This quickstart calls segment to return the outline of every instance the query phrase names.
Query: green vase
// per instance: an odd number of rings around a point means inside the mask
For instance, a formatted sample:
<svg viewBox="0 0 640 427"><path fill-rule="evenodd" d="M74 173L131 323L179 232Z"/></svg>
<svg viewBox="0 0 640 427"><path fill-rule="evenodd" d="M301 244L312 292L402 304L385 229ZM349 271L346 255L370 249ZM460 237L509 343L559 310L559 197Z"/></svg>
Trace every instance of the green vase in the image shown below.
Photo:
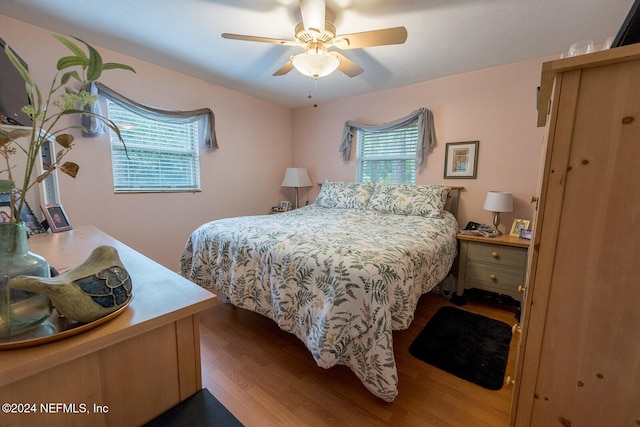
<svg viewBox="0 0 640 427"><path fill-rule="evenodd" d="M28 247L26 227L24 223L0 223L0 338L6 338L21 334L35 328L50 316L52 308L49 298L44 295L34 292L10 289L7 283L10 278L21 275L27 275L45 277L50 277L50 270L48 262L40 256L29 252Z"/></svg>

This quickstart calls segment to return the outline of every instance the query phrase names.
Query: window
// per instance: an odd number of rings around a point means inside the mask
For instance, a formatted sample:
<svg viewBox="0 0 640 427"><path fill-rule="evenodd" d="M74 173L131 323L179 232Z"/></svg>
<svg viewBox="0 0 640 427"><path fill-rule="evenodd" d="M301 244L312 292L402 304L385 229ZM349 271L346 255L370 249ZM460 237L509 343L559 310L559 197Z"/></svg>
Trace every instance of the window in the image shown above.
<svg viewBox="0 0 640 427"><path fill-rule="evenodd" d="M373 131L358 129L357 134L357 153L356 157L357 169L356 181L361 182L370 182L416 184L416 153L418 141L418 120L416 119L404 127L397 129L381 131Z"/></svg>
<svg viewBox="0 0 640 427"><path fill-rule="evenodd" d="M163 192L200 191L199 150L199 125L197 121L189 123L178 124L148 119L124 108L107 98L108 116L119 128L126 145L126 149L115 133L110 131L114 192Z"/></svg>

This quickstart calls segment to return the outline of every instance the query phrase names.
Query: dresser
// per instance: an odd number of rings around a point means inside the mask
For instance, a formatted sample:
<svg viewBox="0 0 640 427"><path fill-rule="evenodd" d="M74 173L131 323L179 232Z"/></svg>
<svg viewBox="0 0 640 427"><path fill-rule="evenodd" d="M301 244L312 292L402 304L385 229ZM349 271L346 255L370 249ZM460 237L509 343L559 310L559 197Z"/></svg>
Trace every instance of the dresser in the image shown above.
<svg viewBox="0 0 640 427"><path fill-rule="evenodd" d="M521 301L523 287L525 283L527 256L529 241L527 240L503 234L495 237L486 237L462 234L457 235L460 247L459 256L457 294L462 295L465 289L475 288L509 296L516 300Z"/></svg>
<svg viewBox="0 0 640 427"><path fill-rule="evenodd" d="M95 328L65 339L32 347L0 351L0 402L5 405L0 416L0 425L23 426L140 426L202 389L198 313L216 303L216 296L121 243L94 227L82 226L66 232L34 235L29 240L30 250L45 257L52 266L63 272L82 263L96 246L107 245L116 247L120 258L132 279L134 298L122 314Z"/></svg>
<svg viewBox="0 0 640 427"><path fill-rule="evenodd" d="M639 426L640 420L640 165L640 43L546 63L542 67L538 124L546 127L546 139L539 183L539 204L534 222L517 360L510 423L516 426Z"/></svg>

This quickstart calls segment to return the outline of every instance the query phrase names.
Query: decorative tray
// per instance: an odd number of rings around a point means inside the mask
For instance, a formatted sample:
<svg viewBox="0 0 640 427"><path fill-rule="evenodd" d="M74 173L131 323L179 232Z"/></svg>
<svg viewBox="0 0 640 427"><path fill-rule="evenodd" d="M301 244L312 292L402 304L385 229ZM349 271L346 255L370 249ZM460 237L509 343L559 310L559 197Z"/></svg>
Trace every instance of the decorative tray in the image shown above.
<svg viewBox="0 0 640 427"><path fill-rule="evenodd" d="M0 350L10 350L29 347L39 345L56 341L76 335L92 329L105 323L121 314L134 298L130 298L128 302L117 310L101 318L89 323L82 323L63 317L54 308L50 317L33 330L15 336L6 338L0 338Z"/></svg>

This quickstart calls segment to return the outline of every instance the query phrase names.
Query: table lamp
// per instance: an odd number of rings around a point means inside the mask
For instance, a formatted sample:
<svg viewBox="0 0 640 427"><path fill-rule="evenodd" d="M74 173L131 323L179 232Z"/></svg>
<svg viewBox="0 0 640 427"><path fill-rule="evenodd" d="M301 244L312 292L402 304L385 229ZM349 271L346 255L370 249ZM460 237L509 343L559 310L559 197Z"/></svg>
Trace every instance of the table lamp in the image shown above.
<svg viewBox="0 0 640 427"><path fill-rule="evenodd" d="M306 168L287 168L284 179L283 180L281 186L286 187L295 187L295 209L299 208L298 199L298 187L308 187L312 186L312 183L307 172Z"/></svg>
<svg viewBox="0 0 640 427"><path fill-rule="evenodd" d="M513 200L511 192L489 191L487 194L484 204L484 210L491 211L494 213L493 224L498 234L502 234L498 228L500 221L500 212L509 212L513 211Z"/></svg>

